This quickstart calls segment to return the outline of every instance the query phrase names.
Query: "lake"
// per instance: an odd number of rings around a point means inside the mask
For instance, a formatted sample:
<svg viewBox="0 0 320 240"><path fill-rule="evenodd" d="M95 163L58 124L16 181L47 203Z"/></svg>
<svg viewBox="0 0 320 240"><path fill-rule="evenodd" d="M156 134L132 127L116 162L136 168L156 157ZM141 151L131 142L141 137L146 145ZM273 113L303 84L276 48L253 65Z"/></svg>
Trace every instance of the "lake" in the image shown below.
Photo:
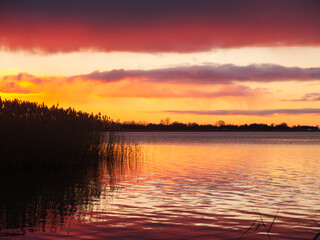
<svg viewBox="0 0 320 240"><path fill-rule="evenodd" d="M140 133L125 133L126 138L139 145L139 153L132 162L102 166L99 173L69 173L59 169L52 173L36 174L27 170L16 173L1 173L0 225L0 236L9 239L55 239L60 238L81 239L240 239L313 239L320 230L320 132L291 133L287 132L206 132L174 133L154 132Z"/></svg>

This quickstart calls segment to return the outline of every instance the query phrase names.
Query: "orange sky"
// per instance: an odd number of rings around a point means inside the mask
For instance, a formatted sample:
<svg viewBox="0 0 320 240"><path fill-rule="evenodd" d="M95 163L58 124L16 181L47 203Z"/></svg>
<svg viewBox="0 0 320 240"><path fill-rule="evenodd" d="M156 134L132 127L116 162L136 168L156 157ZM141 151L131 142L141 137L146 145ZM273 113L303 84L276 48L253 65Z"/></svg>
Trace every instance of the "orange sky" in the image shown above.
<svg viewBox="0 0 320 240"><path fill-rule="evenodd" d="M244 1L242 6L234 0L223 3L219 1L203 1L186 0L182 12L180 4L167 1L151 2L140 0L134 7L123 0L116 3L110 1L94 3L85 0L77 1L75 5L60 3L49 5L38 0L34 0L24 4L14 1L3 4L0 13L0 97L9 99L16 98L33 101L45 102L49 105L58 103L65 108L71 106L79 110L101 112L116 120L158 122L163 118L169 117L173 121L207 123L214 123L220 119L232 124L257 123L278 123L318 125L320 121L320 70L319 66L320 46L319 36L320 20L316 10L319 5L317 1L304 2L283 0L279 1ZM103 11L110 11L109 15Z"/></svg>

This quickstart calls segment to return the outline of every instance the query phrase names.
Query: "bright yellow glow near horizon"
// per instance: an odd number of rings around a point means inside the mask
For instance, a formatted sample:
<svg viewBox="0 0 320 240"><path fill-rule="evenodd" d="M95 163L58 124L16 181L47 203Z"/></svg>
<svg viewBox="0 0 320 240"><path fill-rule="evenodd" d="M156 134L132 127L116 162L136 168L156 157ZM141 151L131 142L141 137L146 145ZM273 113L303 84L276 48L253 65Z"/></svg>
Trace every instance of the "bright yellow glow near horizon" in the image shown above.
<svg viewBox="0 0 320 240"><path fill-rule="evenodd" d="M176 114L157 112L158 111L169 109L168 106L171 106L171 109L187 110L194 109L200 105L204 108L196 110L201 110L205 109L205 106L209 106L210 110L222 109L219 103L220 108L215 108L214 101L219 102L223 102L226 100L194 99L190 98L184 99L157 99L135 98L97 98L93 96L89 97L86 101L82 101L77 102L71 99L64 100L64 95L48 96L44 94L0 94L3 98L11 99L18 98L22 100L44 102L50 106L59 103L60 107L67 108L71 106L77 110L79 110L96 113L100 112L114 119L112 120L129 121L159 123L160 119L168 117L173 121L177 121L186 123L191 122L196 122L202 124L213 124L219 120L223 120L229 124L239 124L262 123L270 124L273 123L278 124L284 122L288 123L290 125L320 125L320 116L311 114L307 115L289 115L267 116L244 116L240 115L234 116L228 116L180 114ZM246 109L246 104L239 104L242 108L231 107L232 104L227 104L229 109ZM262 109L273 109L265 107Z"/></svg>
<svg viewBox="0 0 320 240"><path fill-rule="evenodd" d="M220 86L182 85L177 85L161 83L145 83L125 81L110 83L103 83L88 81L69 81L68 76L91 73L96 70L107 71L114 69L155 69L179 66L215 64L233 64L241 66L252 64L269 63L290 67L295 66L303 68L319 67L320 47L286 47L264 48L255 48L221 49L206 52L182 54L165 53L157 54L116 52L104 53L89 51L43 55L29 53L21 51L15 52L0 50L0 76L13 75L23 72L39 77L43 76L41 84L33 82L27 78L17 83L17 87L33 89L30 93L11 90L1 90L1 77L0 81L0 97L10 99L18 98L24 100L44 102L48 105L59 104L63 107L73 107L78 110L105 114L115 120L126 121L142 121L158 123L161 119L169 117L171 121L207 123L212 124L221 119L231 124L260 123L276 123L286 122L290 125L301 124L316 125L320 124L320 115L315 115L242 116L218 116L166 113L161 111L170 110L204 110L208 111L219 110L254 110L277 109L320 108L320 101L288 101L301 98L306 94L319 92L320 82L282 82L262 83L244 82L238 84L249 88L253 95L239 96L198 97L194 96L178 97L174 95L194 90L218 91ZM10 82L3 87L12 86Z"/></svg>

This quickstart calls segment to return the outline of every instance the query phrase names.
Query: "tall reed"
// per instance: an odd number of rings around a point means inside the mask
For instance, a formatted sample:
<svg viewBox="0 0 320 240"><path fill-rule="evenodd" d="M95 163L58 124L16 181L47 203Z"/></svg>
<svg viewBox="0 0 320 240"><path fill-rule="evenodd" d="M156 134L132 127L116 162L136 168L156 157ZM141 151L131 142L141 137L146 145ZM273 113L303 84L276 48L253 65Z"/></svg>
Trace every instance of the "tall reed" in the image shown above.
<svg viewBox="0 0 320 240"><path fill-rule="evenodd" d="M105 191L107 186L112 193L128 172L138 171L142 158L141 150L138 145L128 142L117 130L118 125L109 118L105 116L90 114L69 108L65 109L55 106L50 107L33 102L14 100L4 100L0 99L0 197L0 236L24 235L29 231L55 231L57 227L61 226L66 218L74 216L91 207L93 199L98 199Z"/></svg>
<svg viewBox="0 0 320 240"><path fill-rule="evenodd" d="M93 211L95 206L104 207L100 204L112 201L112 197L118 192L114 190L117 190L127 175L135 176L139 174L142 161L142 152L139 146L125 142L121 142L117 141L116 145L106 142L100 152L100 158L82 167L66 166L59 168L44 168L40 171L37 169L29 169L19 168L14 171L7 171L7 169L0 169L0 238L6 236L24 235L34 231L51 232L55 232L68 226L73 219L81 219L82 213ZM114 139L114 132L110 136ZM100 203L99 199L104 199Z"/></svg>
<svg viewBox="0 0 320 240"><path fill-rule="evenodd" d="M96 158L99 153L101 145L103 132L116 130L116 124L109 118L100 114L91 114L70 108L66 109L56 106L49 107L44 104L40 104L35 102L22 101L17 99L13 100L4 100L0 99L0 167L54 167L83 164Z"/></svg>

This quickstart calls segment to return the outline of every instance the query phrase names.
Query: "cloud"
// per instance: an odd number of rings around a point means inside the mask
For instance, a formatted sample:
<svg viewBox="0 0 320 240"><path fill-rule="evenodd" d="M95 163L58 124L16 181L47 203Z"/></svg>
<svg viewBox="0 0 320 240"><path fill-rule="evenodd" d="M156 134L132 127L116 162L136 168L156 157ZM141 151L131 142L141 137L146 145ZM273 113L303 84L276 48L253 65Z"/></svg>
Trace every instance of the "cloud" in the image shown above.
<svg viewBox="0 0 320 240"><path fill-rule="evenodd" d="M255 96L260 95L265 92L260 89L252 89L248 87L242 86L225 86L221 88L214 90L193 90L189 88L177 88L166 85L166 86L153 85L143 86L139 84L134 84L132 85L116 86L112 88L100 88L97 94L98 97L109 98L113 97L120 98L178 98L212 98L235 97L251 97Z"/></svg>
<svg viewBox="0 0 320 240"><path fill-rule="evenodd" d="M74 76L77 77L81 77L86 79L102 81L103 82L114 82L128 79L152 82L182 83L187 84L229 84L233 82L247 81L256 82L290 81L288 80L301 81L307 81L320 80L320 68L310 68L286 67L279 65L264 64L258 65L238 66L230 64L226 64L224 65L187 66L161 69L141 70L126 70L122 69L102 72L97 71L86 75Z"/></svg>
<svg viewBox="0 0 320 240"><path fill-rule="evenodd" d="M9 1L1 1L0 10L0 45L12 50L23 49L31 51L40 51L48 53L79 51L83 49L97 49L103 51L160 52L190 52L203 51L215 48L224 48L250 46L320 46L320 18L318 13L320 6L319 0L224 0L187 0L181 1L163 0L159 1L141 0L94 1L84 0L54 1L31 0L25 1L11 0Z"/></svg>
<svg viewBox="0 0 320 240"><path fill-rule="evenodd" d="M257 116L264 116L285 115L296 115L311 114L315 114L320 115L320 108L304 108L300 109L279 109L257 110L218 110L208 111L198 110L200 111L194 110L168 110L160 111L163 113L182 114L203 115L236 115Z"/></svg>
<svg viewBox="0 0 320 240"><path fill-rule="evenodd" d="M298 99L288 99L282 101L320 101L320 93L307 93L309 94L305 94L302 98Z"/></svg>
<svg viewBox="0 0 320 240"><path fill-rule="evenodd" d="M48 93L64 94L72 89L72 92L76 95L78 91L87 95L91 94L99 97L108 98L133 98L137 97L144 98L207 98L240 97L253 97L260 96L266 93L265 89L256 88L252 88L245 86L233 84L222 84L203 88L202 84L198 85L182 84L182 81L178 86L168 81L157 82L149 81L140 81L136 79L128 81L120 81L122 78L127 79L128 74L124 70L115 70L108 72L103 81L97 81L91 79L94 77L100 77L98 72L89 74L90 78L86 78L78 76L73 78L65 77L38 77L25 73L20 73L16 75L10 75L0 78L0 92L7 93L35 93L45 91ZM135 74L129 74L131 76L136 75L136 71Z"/></svg>
<svg viewBox="0 0 320 240"><path fill-rule="evenodd" d="M90 88L93 94L102 97L131 97L154 98L209 98L232 97L254 97L261 96L267 93L266 89L244 87L241 83L250 82L311 81L320 81L320 68L309 68L287 67L276 65L264 64L258 65L238 66L230 64L224 65L184 66L160 69L139 70L131 70L117 69L102 72L96 71L88 74L69 77L38 77L25 73L21 73L17 75L10 75L0 78L0 91L8 93L21 92L27 93L44 91L51 92L65 92L64 87L68 90L70 85L75 89L84 88ZM316 94L305 95L305 98L299 100L316 100L320 97Z"/></svg>
<svg viewBox="0 0 320 240"><path fill-rule="evenodd" d="M30 74L26 73L20 73L16 75L8 75L3 77L2 80L3 81L5 82L8 81L20 82L25 81L31 82L37 84L43 83L41 82L44 81L40 78Z"/></svg>
<svg viewBox="0 0 320 240"><path fill-rule="evenodd" d="M5 76L0 79L0 92L7 93L33 93L38 91L34 89L39 85L44 81L42 79L34 76L27 73L20 73L16 75L11 75Z"/></svg>

